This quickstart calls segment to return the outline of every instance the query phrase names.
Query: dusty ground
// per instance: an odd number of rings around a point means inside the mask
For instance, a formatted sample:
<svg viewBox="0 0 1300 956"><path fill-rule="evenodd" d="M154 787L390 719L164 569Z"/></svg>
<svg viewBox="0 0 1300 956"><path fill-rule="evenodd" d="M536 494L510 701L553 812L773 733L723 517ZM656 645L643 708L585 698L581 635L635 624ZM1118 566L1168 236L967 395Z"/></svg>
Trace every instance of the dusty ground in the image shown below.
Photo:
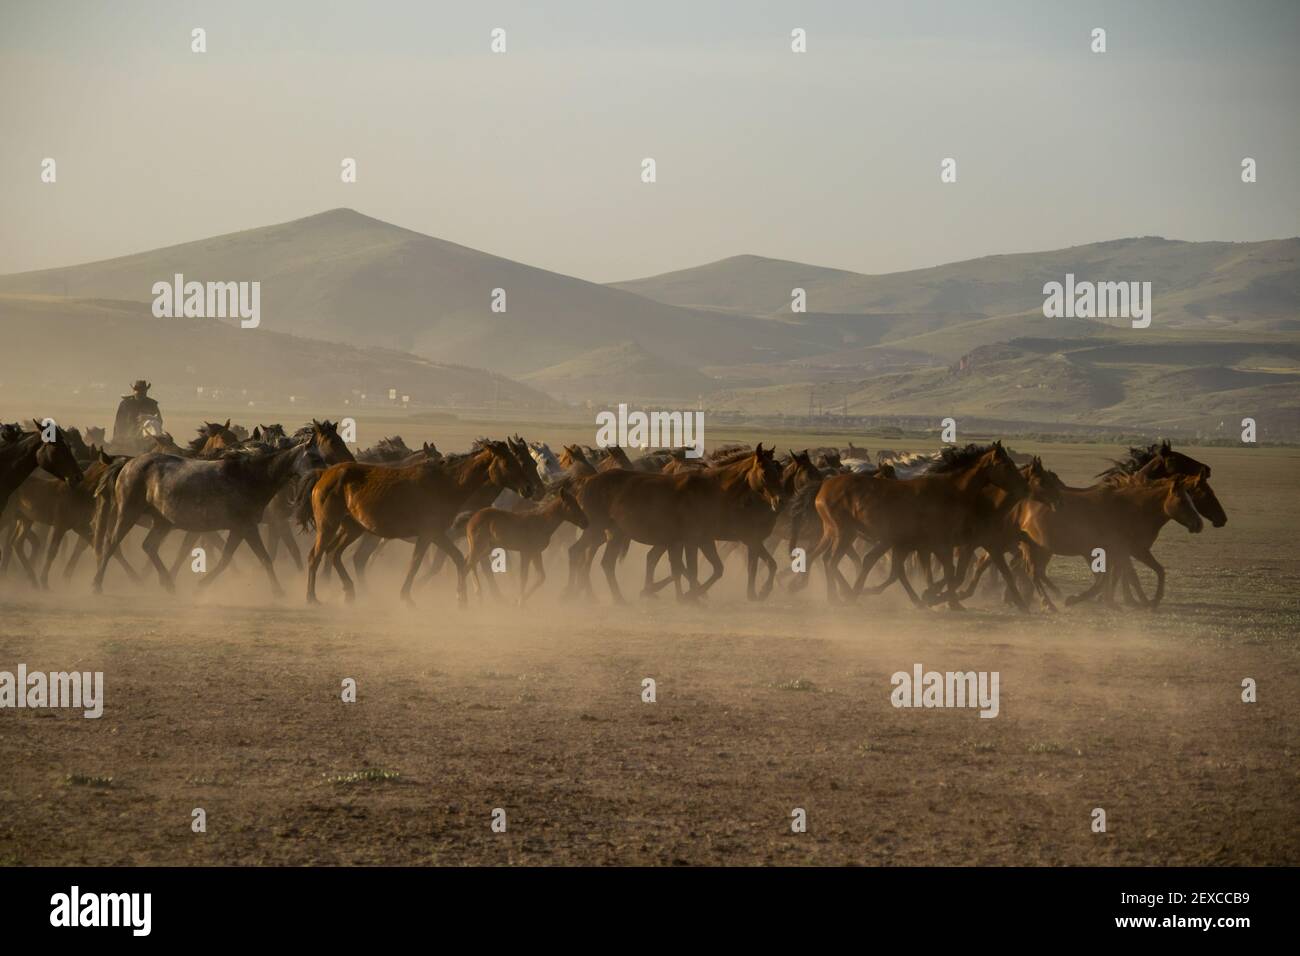
<svg viewBox="0 0 1300 956"><path fill-rule="evenodd" d="M12 575L0 580L0 669L104 670L108 697L102 720L63 711L0 710L0 864L328 864L351 863L1300 864L1300 722L1297 453L1202 449L1231 522L1196 537L1168 527L1154 551L1170 568L1168 604L1158 615L1085 607L1021 618L981 595L967 613L917 612L888 595L850 609L826 607L819 572L806 593L755 607L744 602L738 555L706 609L663 600L622 607L559 604L560 560L534 608L454 607L446 579L419 593L416 610L395 606L396 576L407 546L388 548L362 601L345 608L328 580L324 609L302 606L302 577L282 567L290 597L275 605L249 558L211 594L129 587L115 571L101 600L88 595L87 568L49 594L33 594ZM1002 714L986 721L973 710L894 710L889 676L918 662L931 670L999 670ZM1082 483L1112 448L1015 445L1042 451L1068 482ZM1240 702L1242 678L1258 680L1259 703ZM1079 567L1054 570L1068 591L1082 583ZM792 808L808 810L808 833L791 833ZM359 702L340 702L341 680L356 678ZM1106 808L1108 833L1090 832L1092 808ZM192 808L206 809L208 833L191 833ZM644 677L657 680L658 702L641 702ZM507 833L489 828L495 807L506 809ZM636 550L623 569L631 586L642 566Z"/></svg>

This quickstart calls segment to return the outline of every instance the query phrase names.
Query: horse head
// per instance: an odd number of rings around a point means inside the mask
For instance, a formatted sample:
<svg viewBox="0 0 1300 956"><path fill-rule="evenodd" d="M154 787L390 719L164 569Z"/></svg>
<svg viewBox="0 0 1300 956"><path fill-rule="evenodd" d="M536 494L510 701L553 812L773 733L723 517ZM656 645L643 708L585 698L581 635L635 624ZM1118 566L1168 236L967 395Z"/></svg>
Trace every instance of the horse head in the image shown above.
<svg viewBox="0 0 1300 956"><path fill-rule="evenodd" d="M36 458L38 466L51 474L63 479L69 486L78 484L83 480L84 474L62 429L55 425L53 439L49 441L44 440L45 425L33 419L38 434L42 436Z"/></svg>
<svg viewBox="0 0 1300 956"><path fill-rule="evenodd" d="M531 499L535 497L537 481L535 465L531 479L524 470L516 454L504 441L482 441L482 452L491 456L488 472L488 480L499 488L508 488L525 498Z"/></svg>
<svg viewBox="0 0 1300 956"><path fill-rule="evenodd" d="M1189 494L1191 481L1198 480L1184 476L1176 476L1169 479L1169 487L1163 503L1164 513L1173 520L1184 526L1191 533L1195 534L1203 531L1203 521Z"/></svg>
<svg viewBox="0 0 1300 956"><path fill-rule="evenodd" d="M760 441L749 459L749 466L746 470L746 480L750 489L768 502L773 511L779 510L784 490L781 466L775 457L774 449L764 449Z"/></svg>

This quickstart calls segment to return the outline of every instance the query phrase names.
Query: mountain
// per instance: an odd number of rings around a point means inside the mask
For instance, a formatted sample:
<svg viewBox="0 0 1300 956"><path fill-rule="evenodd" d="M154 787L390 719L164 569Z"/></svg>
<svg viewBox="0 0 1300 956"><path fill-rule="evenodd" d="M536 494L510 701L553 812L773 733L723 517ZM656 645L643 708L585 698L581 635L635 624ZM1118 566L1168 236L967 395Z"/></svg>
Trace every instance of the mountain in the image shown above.
<svg viewBox="0 0 1300 956"><path fill-rule="evenodd" d="M1187 242L1145 237L1095 243L1045 252L990 256L924 269L881 275L869 275L747 255L653 277L613 283L612 287L672 305L737 311L753 315L790 316L791 289L805 288L809 312L861 315L947 313L957 325L957 315L973 313L993 317L1035 312L1041 316L1044 284L1074 274L1077 281L1151 281L1155 309L1153 323L1162 327L1300 330L1300 238L1243 243ZM881 340L904 336L887 330Z"/></svg>
<svg viewBox="0 0 1300 956"><path fill-rule="evenodd" d="M258 394L344 395L393 387L432 404L546 404L551 398L795 414L821 407L865 415L992 415L1000 420L1165 425L1207 430L1224 416L1255 414L1300 433L1300 358L1300 238L1239 243L1130 238L1043 252L992 256L907 272L871 275L755 256L739 256L665 275L602 285L518 263L338 208L310 217L94 263L0 277L0 348L18 358L0 366L5 385L124 383L143 373L185 389L208 383ZM178 273L190 281L261 282L261 326L246 330L218 319L153 319L152 286ZM1043 285L1071 274L1079 281L1151 282L1155 313L1150 328L1133 330L1126 320L1045 319ZM806 289L808 312L791 312L791 289ZM504 290L505 312L491 310L494 290Z"/></svg>
<svg viewBox="0 0 1300 956"><path fill-rule="evenodd" d="M1238 433L1242 416L1256 417L1263 438L1293 440L1300 436L1300 336L1286 333L1212 332L1191 341L1174 330L1159 332L1138 341L1111 332L1085 338L1016 338L1009 342L977 347L949 366L919 366L863 376L844 373L809 381L724 389L711 398L710 408L756 414L808 409L810 395L835 414L845 409L849 415L942 417L1085 425L1107 428L1156 429L1157 433L1181 432L1228 438Z"/></svg>
<svg viewBox="0 0 1300 956"><path fill-rule="evenodd" d="M650 354L678 364L737 361L761 347L765 354L788 358L817 348L800 344L766 322L743 316L715 316L656 302L620 290L528 266L373 219L348 209L337 209L306 218L88 264L0 277L0 292L153 302L152 285L180 273L189 281L260 281L261 329L362 346L398 349L441 362L487 366L510 375L539 371L597 347L634 342ZM493 289L505 290L505 312L492 312Z"/></svg>
<svg viewBox="0 0 1300 956"><path fill-rule="evenodd" d="M0 408L25 415L37 400L59 400L74 394L97 401L101 395L109 416L129 383L143 376L153 383L153 392L166 406L167 398L193 400L200 386L208 399L245 406L252 401L284 404L291 395L308 409L385 402L390 388L419 405L502 405L535 408L556 404L546 393L494 373L478 369L436 363L393 350L347 346L260 329L245 329L206 319L157 319L145 303L115 300L0 294Z"/></svg>

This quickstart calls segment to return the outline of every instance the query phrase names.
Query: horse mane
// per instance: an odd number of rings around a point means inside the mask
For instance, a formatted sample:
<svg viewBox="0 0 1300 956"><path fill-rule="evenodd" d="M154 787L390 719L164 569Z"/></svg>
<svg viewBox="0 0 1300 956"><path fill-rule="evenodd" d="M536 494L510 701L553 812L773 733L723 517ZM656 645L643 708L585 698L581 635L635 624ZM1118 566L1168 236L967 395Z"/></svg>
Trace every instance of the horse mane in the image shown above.
<svg viewBox="0 0 1300 956"><path fill-rule="evenodd" d="M931 473L947 473L961 470L969 467L995 447L993 444L981 445L974 443L969 443L964 447L946 446L942 448L939 454L939 461L930 469Z"/></svg>
<svg viewBox="0 0 1300 956"><path fill-rule="evenodd" d="M198 436L188 442L187 447L191 452L196 454L202 450L211 436L207 430L207 426L205 425L198 428Z"/></svg>
<svg viewBox="0 0 1300 956"><path fill-rule="evenodd" d="M1117 459L1109 459L1112 465L1096 476L1105 479L1111 479L1134 474L1139 471L1160 453L1172 451L1169 440L1163 440L1143 448L1139 447L1129 447L1127 456Z"/></svg>
<svg viewBox="0 0 1300 956"><path fill-rule="evenodd" d="M734 443L721 446L705 456L709 463L728 463L737 460L737 455L746 456L753 453L753 446L740 443Z"/></svg>
<svg viewBox="0 0 1300 956"><path fill-rule="evenodd" d="M708 466L713 467L719 467L729 465L754 456L754 449L746 446L731 446L730 450L720 449L708 457Z"/></svg>

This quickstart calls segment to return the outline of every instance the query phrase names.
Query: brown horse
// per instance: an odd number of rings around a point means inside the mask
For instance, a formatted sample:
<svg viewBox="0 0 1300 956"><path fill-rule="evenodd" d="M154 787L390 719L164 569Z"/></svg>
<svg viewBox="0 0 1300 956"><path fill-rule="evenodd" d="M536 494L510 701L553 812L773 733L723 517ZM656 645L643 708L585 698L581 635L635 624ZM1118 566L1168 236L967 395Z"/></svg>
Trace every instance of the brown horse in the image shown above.
<svg viewBox="0 0 1300 956"><path fill-rule="evenodd" d="M346 546L366 532L385 538L415 537L415 546L400 596L409 604L412 580L431 544L447 554L457 566L457 603L466 603L466 565L463 557L446 532L466 501L486 483L511 489L526 497L533 497L535 477L526 476L515 453L503 442L489 441L467 454L398 468L355 462L336 464L322 472L311 493L312 515L317 533L308 561L307 601L316 603L315 582L318 566L327 551L343 585L346 599L351 600L356 592L341 559Z"/></svg>
<svg viewBox="0 0 1300 956"><path fill-rule="evenodd" d="M1115 584L1123 575L1129 555L1150 567L1157 575L1157 590L1150 604L1154 611L1163 596L1166 572L1149 551L1163 526L1173 519L1193 533L1199 533L1204 525L1189 495L1196 483L1206 481L1202 475L1191 479L1184 476L1148 480L1142 475L1133 475L1109 484L1104 483L1084 489L1066 489L1057 508L1047 508L1040 502L1028 500L1017 506L1020 527L1024 534L1021 548L1033 582L1046 608L1056 610L1046 589L1046 568L1053 555L1079 556L1090 562L1100 548L1112 573L1099 576L1090 590L1066 600L1068 605L1092 596L1104 585L1106 603L1113 603Z"/></svg>
<svg viewBox="0 0 1300 956"><path fill-rule="evenodd" d="M52 432L38 421L32 420L37 429L32 432L22 432L15 428L5 430L7 441L0 442L0 512L4 511L11 494L39 467L70 484L76 484L84 478L83 472L62 429L51 423ZM47 433L53 438L49 441L44 440Z"/></svg>
<svg viewBox="0 0 1300 956"><path fill-rule="evenodd" d="M474 576L476 594L481 598L482 590L478 569L480 562L487 569L491 550L498 547L519 552L521 556L519 605L523 605L529 596L542 586L546 578L542 557L556 529L566 520L583 530L589 522L577 500L567 488L561 488L546 504L532 511L520 512L488 507L476 511L466 526L468 547L467 562ZM501 597L493 573L489 570L487 578L494 597ZM538 577L532 589L527 588L530 564L536 567Z"/></svg>
<svg viewBox="0 0 1300 956"><path fill-rule="evenodd" d="M969 445L963 449L945 448L940 462L926 474L906 480L884 479L871 474L841 474L825 479L814 502L823 524L823 536L808 560L824 554L828 600L836 602L840 594L852 598L862 593L869 571L885 552L891 553L891 571L885 583L867 590L877 594L897 580L917 607L927 607L912 588L903 565L908 554L936 555L943 570L948 606L958 610L953 554L954 548L969 543L985 489L993 485L1021 498L1029 492L1026 481L999 441L987 446ZM863 558L857 581L851 588L837 568L859 534L875 544ZM1010 573L1000 553L990 555L995 567L1010 581Z"/></svg>
<svg viewBox="0 0 1300 956"><path fill-rule="evenodd" d="M225 423L206 422L199 428L196 438L191 440L188 447L192 456L201 459L214 459L220 457L224 452L241 444L241 438L231 427L231 422L228 418Z"/></svg>
<svg viewBox="0 0 1300 956"><path fill-rule="evenodd" d="M1020 469L1028 487L1027 499L1018 499L1001 488L991 486L985 490L983 505L976 515L976 524L971 543L962 547L955 580L964 581L976 547L982 548L984 552L979 558L969 584L958 595L958 600L965 600L973 595L983 574L992 563L990 555L995 548L1003 554L1012 553L1018 559L1022 537L1017 506L1023 500L1034 500L1053 510L1059 505L1066 487L1057 474L1045 468L1040 457L1034 456L1029 463ZM1005 601L1024 608L1020 587L1007 589ZM932 602L938 598L931 595Z"/></svg>
<svg viewBox="0 0 1300 956"><path fill-rule="evenodd" d="M111 457L101 451L98 458L85 471L82 481L74 485L55 479L34 475L17 490L12 501L20 527L17 537L21 538L32 524L50 525L50 534L45 546L45 560L38 580L34 569L21 547L15 549L32 583L48 590L49 575L65 535L71 530L77 537L76 546L63 571L64 580L68 579L81 555L92 543L92 519L94 511L94 490L101 476L115 463L128 460L121 456ZM138 581L138 575L119 550L114 556L133 583ZM33 561L41 554L38 547L32 554Z"/></svg>
<svg viewBox="0 0 1300 956"><path fill-rule="evenodd" d="M570 550L570 576L567 594L582 590L590 594L589 566L602 537L607 539L601 565L615 602L625 603L615 573L617 563L631 540L649 545L643 596L657 592L653 579L653 569L661 555L667 551L679 597L693 598L705 593L722 574L723 565L714 543L733 527L735 509L749 507L761 500L774 512L779 506L782 490L780 469L770 450L765 451L760 444L753 452L735 462L676 476L626 470L604 471L583 481L576 493L590 523ZM681 583L686 574L682 557L685 547L697 547L713 567L710 577L702 586L692 578L690 592L683 594Z"/></svg>
<svg viewBox="0 0 1300 956"><path fill-rule="evenodd" d="M781 508L774 510L761 499L751 499L727 508L722 515L719 539L730 544L731 548L744 544L747 552L747 598L752 601L763 600L769 596L775 583L778 565L767 545L775 546L790 533L788 509L785 505L790 497L804 487L822 481L822 473L813 463L807 451L800 455L791 451L786 461L780 464ZM726 454L712 457L709 468L719 468L750 457L755 453L743 446ZM697 549L691 546L685 553L687 575L694 581L697 573ZM768 567L768 578L761 589L756 588L758 564L760 560ZM724 558L731 552L729 547L718 552ZM656 589L668 583L670 579L654 584ZM771 460L772 450L763 454Z"/></svg>

